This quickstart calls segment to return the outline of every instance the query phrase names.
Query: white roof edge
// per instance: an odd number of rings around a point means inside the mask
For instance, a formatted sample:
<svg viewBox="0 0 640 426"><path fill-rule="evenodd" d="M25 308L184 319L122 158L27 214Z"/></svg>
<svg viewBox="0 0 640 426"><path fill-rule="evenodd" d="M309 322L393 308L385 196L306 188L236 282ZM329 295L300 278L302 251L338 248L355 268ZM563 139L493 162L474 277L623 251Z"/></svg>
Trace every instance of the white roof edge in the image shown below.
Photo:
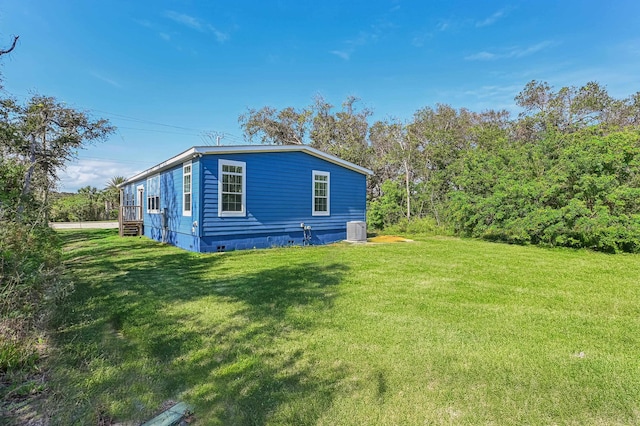
<svg viewBox="0 0 640 426"><path fill-rule="evenodd" d="M193 157L196 153L195 148L197 147L193 147L169 159L135 175L127 179L122 183L118 185L118 189L119 188L128 184L164 170Z"/></svg>
<svg viewBox="0 0 640 426"><path fill-rule="evenodd" d="M121 187L130 183L159 172L200 155L215 154L244 153L277 152L285 152L292 151L305 152L314 156L363 174L369 175L373 175L373 171L319 150L306 145L241 145L231 146L195 146L161 163L131 177L117 187Z"/></svg>

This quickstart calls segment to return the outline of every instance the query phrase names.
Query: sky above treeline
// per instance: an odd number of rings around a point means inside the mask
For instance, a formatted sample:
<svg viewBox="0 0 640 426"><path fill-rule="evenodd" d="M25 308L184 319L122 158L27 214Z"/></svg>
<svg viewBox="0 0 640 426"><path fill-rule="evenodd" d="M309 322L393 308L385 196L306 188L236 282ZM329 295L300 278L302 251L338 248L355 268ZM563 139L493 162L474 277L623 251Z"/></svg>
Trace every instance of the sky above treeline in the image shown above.
<svg viewBox="0 0 640 426"><path fill-rule="evenodd" d="M505 109L518 114L514 98L530 80L546 81L555 88L596 81L605 86L612 96L624 98L640 90L640 2L636 0L604 1L350 1L97 1L17 0L0 3L0 46L8 47L13 35L21 36L15 51L2 60L3 96L13 96L24 103L32 93L51 96L97 118L107 118L119 129L107 141L84 149L61 175L60 191L74 192L87 185L103 188L113 175L131 176L195 145L212 145L220 135L222 144L245 144L237 118L249 108L309 106L318 93L338 109L348 95L361 98L359 105L374 110L373 120L390 118L409 121L417 109L442 103L474 110Z"/></svg>

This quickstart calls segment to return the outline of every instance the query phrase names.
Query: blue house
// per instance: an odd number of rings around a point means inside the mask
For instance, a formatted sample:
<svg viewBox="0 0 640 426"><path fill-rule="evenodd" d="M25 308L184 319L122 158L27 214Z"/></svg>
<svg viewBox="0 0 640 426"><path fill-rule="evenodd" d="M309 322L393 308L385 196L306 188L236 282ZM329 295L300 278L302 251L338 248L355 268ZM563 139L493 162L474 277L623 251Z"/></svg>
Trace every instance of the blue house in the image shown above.
<svg viewBox="0 0 640 426"><path fill-rule="evenodd" d="M366 176L373 174L370 170L304 145L289 146L239 146L193 147L155 166L128 179L119 186L121 191L120 235L142 235L192 251L210 252L292 245L323 244L344 240L347 232L347 222L364 222L366 214Z"/></svg>

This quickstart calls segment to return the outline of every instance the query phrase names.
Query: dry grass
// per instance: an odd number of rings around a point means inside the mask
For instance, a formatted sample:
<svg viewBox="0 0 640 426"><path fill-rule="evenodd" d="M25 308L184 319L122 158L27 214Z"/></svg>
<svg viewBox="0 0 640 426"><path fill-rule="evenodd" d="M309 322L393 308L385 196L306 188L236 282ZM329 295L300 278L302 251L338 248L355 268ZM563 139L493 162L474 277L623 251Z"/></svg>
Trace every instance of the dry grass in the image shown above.
<svg viewBox="0 0 640 426"><path fill-rule="evenodd" d="M378 236L372 237L367 239L368 242L375 243L394 243L407 242L411 242L412 240L403 237L391 235L380 235Z"/></svg>

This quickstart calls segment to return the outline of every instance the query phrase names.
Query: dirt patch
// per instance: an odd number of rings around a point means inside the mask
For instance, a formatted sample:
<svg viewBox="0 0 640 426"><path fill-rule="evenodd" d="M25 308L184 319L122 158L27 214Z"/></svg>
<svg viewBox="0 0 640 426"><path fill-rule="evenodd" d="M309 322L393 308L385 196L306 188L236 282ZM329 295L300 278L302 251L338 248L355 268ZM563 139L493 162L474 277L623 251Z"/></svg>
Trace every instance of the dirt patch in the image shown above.
<svg viewBox="0 0 640 426"><path fill-rule="evenodd" d="M407 242L411 242L412 240L404 238L399 236L386 235L383 235L374 237L368 239L368 242L375 243L392 243Z"/></svg>

